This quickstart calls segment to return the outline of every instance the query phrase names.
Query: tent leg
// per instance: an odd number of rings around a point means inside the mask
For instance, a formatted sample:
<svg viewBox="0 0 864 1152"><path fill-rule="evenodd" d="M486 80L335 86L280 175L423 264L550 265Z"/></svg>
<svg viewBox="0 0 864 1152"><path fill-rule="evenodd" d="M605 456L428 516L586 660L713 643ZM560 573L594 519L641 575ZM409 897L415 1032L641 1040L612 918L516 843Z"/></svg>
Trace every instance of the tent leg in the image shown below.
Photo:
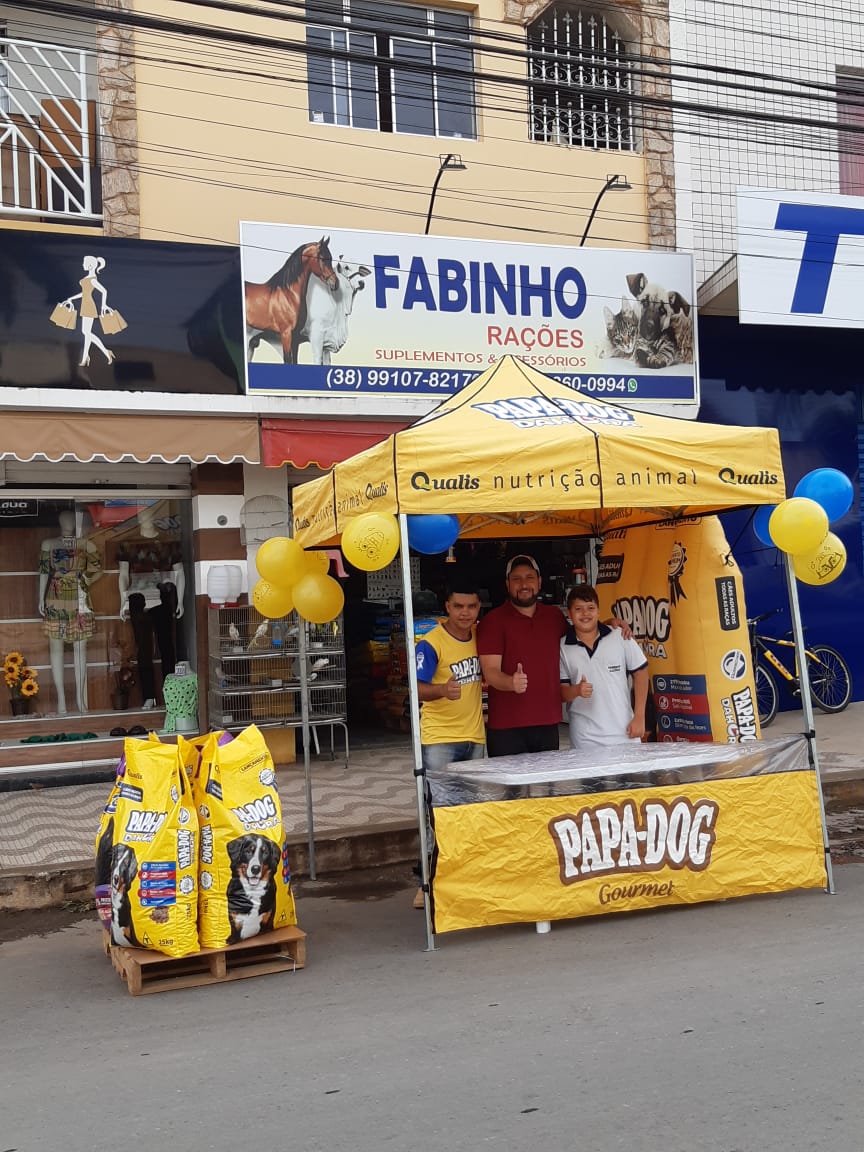
<svg viewBox="0 0 864 1152"><path fill-rule="evenodd" d="M809 761L815 772L816 776L827 878L827 892L834 894L835 890L820 769L816 744L815 723L806 656L796 579L791 555L783 552L788 597L791 613L796 662L798 668L802 710L805 721Z"/></svg>
<svg viewBox="0 0 864 1152"><path fill-rule="evenodd" d="M426 951L436 950L431 918L429 860L429 848L426 832L427 828L425 786L425 776L423 771L419 713L419 692L413 652L414 622L409 550L406 514L399 514L400 548L405 626L406 660L409 683L409 699L414 767L416 786L419 832L421 882L424 895L424 909L426 932Z"/></svg>
<svg viewBox="0 0 864 1152"><path fill-rule="evenodd" d="M300 620L298 640L301 675L301 727L304 749L304 781L307 830L309 878L314 882L317 878L314 832L314 822L310 746L311 734L315 731L310 725L310 715L308 689L308 664L306 644L307 638L305 621Z"/></svg>

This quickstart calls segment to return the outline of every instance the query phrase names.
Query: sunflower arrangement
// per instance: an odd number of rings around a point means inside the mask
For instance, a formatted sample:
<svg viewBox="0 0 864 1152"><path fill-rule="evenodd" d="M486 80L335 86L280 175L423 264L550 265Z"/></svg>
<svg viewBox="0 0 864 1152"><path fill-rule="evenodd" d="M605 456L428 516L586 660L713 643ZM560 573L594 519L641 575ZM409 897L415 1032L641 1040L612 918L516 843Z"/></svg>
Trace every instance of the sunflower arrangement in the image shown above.
<svg viewBox="0 0 864 1152"><path fill-rule="evenodd" d="M37 671L27 665L22 654L14 650L5 656L3 668L6 685L12 699L29 699L38 693Z"/></svg>

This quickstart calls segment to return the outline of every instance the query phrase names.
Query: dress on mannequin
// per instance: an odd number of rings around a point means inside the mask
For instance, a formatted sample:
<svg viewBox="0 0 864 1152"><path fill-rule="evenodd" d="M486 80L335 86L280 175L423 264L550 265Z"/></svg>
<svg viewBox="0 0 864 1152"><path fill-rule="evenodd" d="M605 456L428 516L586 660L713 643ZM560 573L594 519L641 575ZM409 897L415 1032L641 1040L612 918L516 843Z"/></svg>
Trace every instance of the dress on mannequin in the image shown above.
<svg viewBox="0 0 864 1152"><path fill-rule="evenodd" d="M154 640L161 664L161 682L172 672L178 658L178 642L182 639L177 632L176 621L182 617L185 588L185 575L178 543L158 540L159 533L148 508L139 513L141 538L124 542L118 552L118 580L121 607L120 617L131 621L137 652L137 665L145 709L154 708L156 700L156 676L154 666Z"/></svg>
<svg viewBox="0 0 864 1152"><path fill-rule="evenodd" d="M89 593L90 586L102 575L102 559L97 549L91 541L76 536L76 520L74 511L64 509L59 516L61 536L43 541L40 549L39 580L39 613L44 619L45 634L48 638L52 673L57 699L57 709L60 714L66 713L64 644L73 646L77 709L81 712L88 711L86 641L96 633L96 623Z"/></svg>

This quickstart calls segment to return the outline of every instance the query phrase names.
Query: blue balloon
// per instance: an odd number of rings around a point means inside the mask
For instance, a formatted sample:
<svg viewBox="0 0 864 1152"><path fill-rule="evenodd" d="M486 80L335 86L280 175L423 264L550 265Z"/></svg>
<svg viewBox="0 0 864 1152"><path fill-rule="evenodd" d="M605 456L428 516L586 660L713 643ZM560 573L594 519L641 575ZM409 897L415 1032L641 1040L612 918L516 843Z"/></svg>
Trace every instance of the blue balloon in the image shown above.
<svg viewBox="0 0 864 1152"><path fill-rule="evenodd" d="M415 550L424 554L433 555L447 551L459 536L460 524L458 517L454 515L408 515L407 520L408 545Z"/></svg>
<svg viewBox="0 0 864 1152"><path fill-rule="evenodd" d="M759 540L766 545L773 548L776 547L770 535L769 528L769 520L777 505L772 505L768 506L762 506L758 508L755 514L752 525L755 533Z"/></svg>
<svg viewBox="0 0 864 1152"><path fill-rule="evenodd" d="M845 516L851 506L854 493L853 486L849 478L839 470L831 468L819 468L808 473L798 482L793 495L811 499L820 505L828 515L829 523L833 523Z"/></svg>

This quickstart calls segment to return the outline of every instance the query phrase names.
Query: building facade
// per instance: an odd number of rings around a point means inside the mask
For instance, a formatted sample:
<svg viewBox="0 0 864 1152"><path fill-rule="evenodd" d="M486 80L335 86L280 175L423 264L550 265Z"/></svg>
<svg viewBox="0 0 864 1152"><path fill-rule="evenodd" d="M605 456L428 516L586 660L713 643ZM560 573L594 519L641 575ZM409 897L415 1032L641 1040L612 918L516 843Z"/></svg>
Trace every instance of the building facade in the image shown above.
<svg viewBox="0 0 864 1152"><path fill-rule="evenodd" d="M756 6L674 0L670 14L678 248L694 252L698 286L702 415L706 419L779 427L790 496L799 478L818 466L840 468L854 481L855 497L851 511L831 529L843 539L848 559L844 574L826 589L799 586L804 620L814 640L833 644L847 655L855 676L855 699L864 692L864 661L847 639L862 628L862 525L859 481L864 449L864 385L859 367L864 347L859 295L860 238L844 234L864 207L862 59L862 30L858 6L843 2L827 10L769 2ZM809 235L780 227L779 203L844 213L835 251L821 257L824 293L808 303L795 299ZM749 609L755 614L785 607L785 584L775 551L762 545L744 520L729 527L746 579ZM829 241L830 224L813 225L813 242ZM790 625L784 609L772 625L781 630Z"/></svg>
<svg viewBox="0 0 864 1152"><path fill-rule="evenodd" d="M550 4L496 0L473 4L365 4L350 0L316 0L266 13L157 1L113 0L79 12L0 5L0 248L6 273L0 362L3 569L8 594L3 651L20 651L39 674L40 691L26 718L12 717L12 700L0 707L13 746L3 770L68 762L94 766L117 759L112 721L155 723L142 706L163 707L158 665L187 658L203 677L207 661L207 580L211 567L234 562L255 579L250 509L289 506L291 485L427 411L434 399L402 396L246 396L243 385L238 239L242 219L310 226L337 217L342 228L534 243L672 249L675 195L668 93L669 28L664 6ZM157 668L133 688L128 712L112 714L111 698L145 649ZM147 581L174 587L172 606L154 598ZM136 586L144 589L144 621L129 610ZM119 319L104 328L102 291ZM47 738L73 736L73 753ZM209 722L202 682L200 722Z"/></svg>

